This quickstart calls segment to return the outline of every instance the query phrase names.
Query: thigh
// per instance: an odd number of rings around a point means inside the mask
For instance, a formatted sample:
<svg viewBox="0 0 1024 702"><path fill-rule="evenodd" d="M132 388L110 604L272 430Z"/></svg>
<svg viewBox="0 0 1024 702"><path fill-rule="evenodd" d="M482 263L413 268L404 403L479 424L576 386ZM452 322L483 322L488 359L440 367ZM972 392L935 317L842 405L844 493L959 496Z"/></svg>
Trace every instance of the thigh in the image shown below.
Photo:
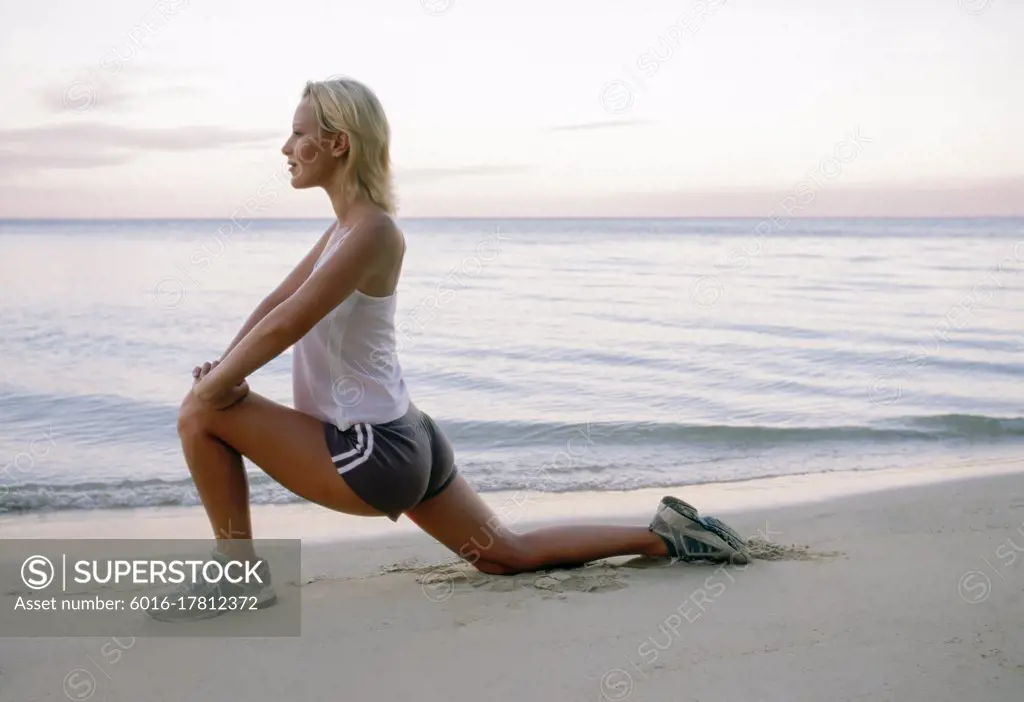
<svg viewBox="0 0 1024 702"><path fill-rule="evenodd" d="M509 535L502 532L500 519L465 479L462 475L458 474L444 491L407 512L407 516L422 529L458 555L474 564L478 561L502 561L508 547Z"/></svg>
<svg viewBox="0 0 1024 702"><path fill-rule="evenodd" d="M224 411L208 411L203 424L210 433L250 460L284 487L299 496L334 510L357 515L378 516L383 514L362 500L342 478L333 464L324 433L324 425L320 420L251 392L243 401Z"/></svg>

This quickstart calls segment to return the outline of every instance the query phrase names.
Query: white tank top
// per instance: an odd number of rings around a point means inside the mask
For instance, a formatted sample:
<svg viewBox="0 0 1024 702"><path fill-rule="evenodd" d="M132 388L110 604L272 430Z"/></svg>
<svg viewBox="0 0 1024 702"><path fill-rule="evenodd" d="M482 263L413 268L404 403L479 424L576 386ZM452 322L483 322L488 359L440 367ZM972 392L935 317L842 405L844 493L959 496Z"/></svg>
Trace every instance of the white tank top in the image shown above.
<svg viewBox="0 0 1024 702"><path fill-rule="evenodd" d="M410 402L409 395L397 356L395 329L396 293L386 297L373 297L356 290L321 320L293 346L293 393L295 410L336 425L342 431L359 422L378 424L395 420L407 412ZM314 267L314 271L337 250L348 231L338 231L330 240Z"/></svg>

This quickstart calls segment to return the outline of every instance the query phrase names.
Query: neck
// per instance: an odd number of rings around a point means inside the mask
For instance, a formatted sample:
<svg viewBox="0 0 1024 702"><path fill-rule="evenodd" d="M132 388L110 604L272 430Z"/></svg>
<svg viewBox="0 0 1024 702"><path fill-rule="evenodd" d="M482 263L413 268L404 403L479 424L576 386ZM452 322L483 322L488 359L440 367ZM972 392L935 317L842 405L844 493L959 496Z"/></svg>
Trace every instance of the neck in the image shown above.
<svg viewBox="0 0 1024 702"><path fill-rule="evenodd" d="M362 192L351 192L351 188L347 188L344 180L342 170L338 169L329 182L322 185L329 198L338 221L342 226L351 227L369 209L375 209L375 204Z"/></svg>

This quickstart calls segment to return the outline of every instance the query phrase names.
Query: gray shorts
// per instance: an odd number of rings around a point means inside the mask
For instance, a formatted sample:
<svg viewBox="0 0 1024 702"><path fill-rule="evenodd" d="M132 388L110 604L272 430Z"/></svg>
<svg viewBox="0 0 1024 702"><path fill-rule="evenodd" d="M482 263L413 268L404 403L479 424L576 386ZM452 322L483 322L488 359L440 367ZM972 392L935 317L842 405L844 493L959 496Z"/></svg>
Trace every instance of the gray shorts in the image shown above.
<svg viewBox="0 0 1024 702"><path fill-rule="evenodd" d="M358 423L343 432L329 422L323 423L327 446L339 474L360 498L395 521L405 512L441 493L457 476L453 450L448 440L430 417L411 404L405 415L390 422L379 424Z"/></svg>

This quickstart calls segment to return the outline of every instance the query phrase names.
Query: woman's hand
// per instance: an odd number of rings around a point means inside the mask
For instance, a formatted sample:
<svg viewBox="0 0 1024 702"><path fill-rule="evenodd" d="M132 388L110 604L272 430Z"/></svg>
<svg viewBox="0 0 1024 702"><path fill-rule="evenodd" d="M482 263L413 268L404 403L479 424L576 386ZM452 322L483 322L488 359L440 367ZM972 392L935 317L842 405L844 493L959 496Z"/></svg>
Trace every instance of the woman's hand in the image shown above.
<svg viewBox="0 0 1024 702"><path fill-rule="evenodd" d="M219 360L207 362L193 370L194 381L192 391L193 395L201 402L210 406L216 410L225 410L242 401L249 392L249 387L246 379L232 388L222 389L210 386L212 379L208 378L211 371L219 364Z"/></svg>
<svg viewBox="0 0 1024 702"><path fill-rule="evenodd" d="M217 359L211 362L206 362L199 366L194 367L192 374L194 380L194 384L202 377L208 373L220 363L220 359Z"/></svg>
<svg viewBox="0 0 1024 702"><path fill-rule="evenodd" d="M249 394L249 387L247 381L243 380L240 384L207 399L200 398L201 401L209 405L216 410L226 410L242 401Z"/></svg>

